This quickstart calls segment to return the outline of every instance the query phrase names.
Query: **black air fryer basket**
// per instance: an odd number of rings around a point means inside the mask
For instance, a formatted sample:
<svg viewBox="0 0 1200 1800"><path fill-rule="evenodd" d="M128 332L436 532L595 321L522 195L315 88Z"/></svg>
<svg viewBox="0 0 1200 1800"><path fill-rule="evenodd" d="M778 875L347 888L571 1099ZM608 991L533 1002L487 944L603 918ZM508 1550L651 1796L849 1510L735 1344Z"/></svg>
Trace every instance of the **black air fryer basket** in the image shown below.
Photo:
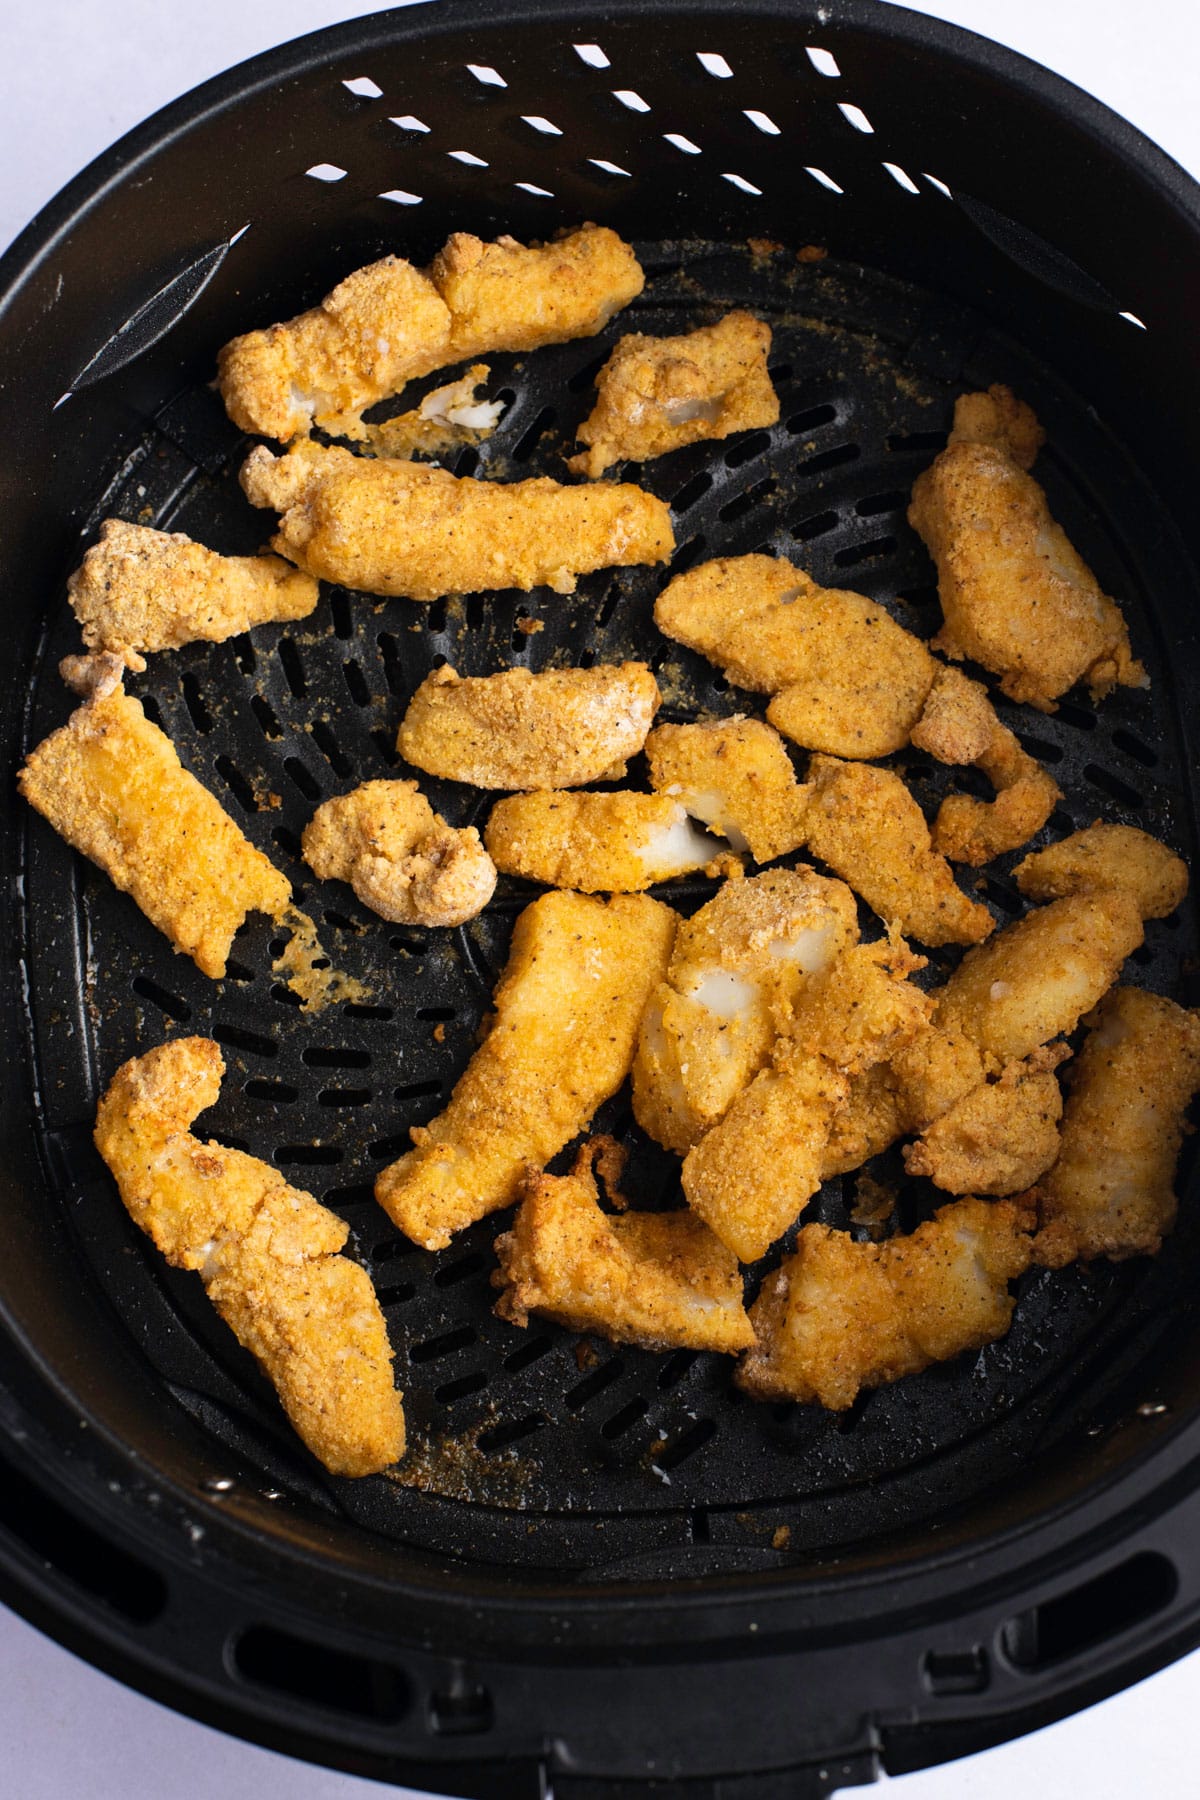
<svg viewBox="0 0 1200 1800"><path fill-rule="evenodd" d="M502 594L421 608L328 590L311 621L160 657L132 684L196 772L288 874L336 962L367 982L373 998L308 1018L271 975L272 927L252 919L220 984L207 981L4 787L4 1149L0 1219L0 1561L5 1599L100 1666L210 1723L335 1766L460 1795L813 1795L979 1748L1100 1698L1200 1640L1200 1214L1185 1190L1179 1230L1158 1259L1027 1275L1004 1341L863 1398L848 1415L749 1403L720 1358L589 1345L536 1321L523 1333L490 1313L493 1218L433 1256L401 1239L371 1199L373 1175L438 1108L471 1051L526 886L505 882L482 920L458 932L398 931L304 869L297 838L318 799L390 771L404 699L439 659L465 670L650 656L674 718L747 703L649 623L661 570L588 576L575 597ZM63 583L104 515L181 529L223 551L257 549L270 526L242 500L234 475L246 448L209 386L222 341L310 304L348 270L391 250L425 261L453 228L538 239L584 219L610 224L637 243L648 287L601 338L490 364L509 406L499 431L456 465L505 479L561 469L600 362L623 330L678 331L743 303L771 321L780 425L661 458L639 476L673 505L680 567L767 547L878 599L924 634L939 618L932 569L903 516L912 480L942 445L956 392L1003 379L1034 405L1049 433L1039 470L1055 512L1125 610L1154 686L1044 716L1005 710L1064 788L1052 836L1104 814L1161 833L1198 866L1191 705L1200 677L1197 637L1200 190L1156 148L1082 92L982 39L871 0L535 4L450 1L320 32L209 83L127 137L54 201L0 264L0 559L10 637L2 717L7 768L70 709L55 666L78 642ZM220 1101L199 1127L269 1159L347 1219L391 1326L414 1447L398 1478L330 1479L286 1429L272 1394L188 1277L169 1272L128 1220L89 1139L97 1093L123 1058L184 1030L216 1036L230 1065ZM1131 978L1194 1003L1195 918L1188 912L1150 925ZM641 1141L628 1179L647 1205L673 1203L678 1169ZM435 781L430 796L455 824L480 818L479 795ZM951 775L911 754L897 764L931 808ZM1018 910L1007 859L982 888L1002 920ZM846 1198L832 1183L808 1215L847 1225ZM899 1223L909 1230L933 1200L906 1191ZM621 1099L599 1124L630 1134Z"/></svg>

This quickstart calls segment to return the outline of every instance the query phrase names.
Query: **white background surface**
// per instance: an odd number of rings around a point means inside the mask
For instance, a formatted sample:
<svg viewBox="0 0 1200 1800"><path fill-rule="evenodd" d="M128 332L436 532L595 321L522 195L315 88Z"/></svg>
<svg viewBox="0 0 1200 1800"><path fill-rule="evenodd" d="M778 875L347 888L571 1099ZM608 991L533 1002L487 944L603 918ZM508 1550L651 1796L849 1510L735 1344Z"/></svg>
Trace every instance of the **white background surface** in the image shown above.
<svg viewBox="0 0 1200 1800"><path fill-rule="evenodd" d="M202 0L196 5L160 0L0 0L0 247L62 184L121 133L172 98L236 61L306 31L362 14L370 5L324 0ZM254 1748L177 1717L93 1671L0 1607L0 1796L14 1800L187 1800L373 1800L399 1790L329 1772ZM1071 1720L974 1758L880 1785L894 1800L1009 1800L1027 1790L1043 1800L1129 1800L1135 1795L1184 1800L1200 1795L1200 1656L1199 1652L1150 1680ZM1188 0L917 0L917 9L966 25L1023 51L1092 91L1151 135L1194 173L1200 176L1200 4Z"/></svg>

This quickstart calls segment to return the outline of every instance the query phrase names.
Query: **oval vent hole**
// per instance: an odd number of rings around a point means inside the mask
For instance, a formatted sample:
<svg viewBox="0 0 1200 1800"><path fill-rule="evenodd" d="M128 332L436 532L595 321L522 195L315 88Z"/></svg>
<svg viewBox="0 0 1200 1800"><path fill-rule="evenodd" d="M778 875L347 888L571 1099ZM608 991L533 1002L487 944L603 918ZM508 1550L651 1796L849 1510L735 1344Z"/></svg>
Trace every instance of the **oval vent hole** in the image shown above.
<svg viewBox="0 0 1200 1800"><path fill-rule="evenodd" d="M1001 1642L1007 1658L1022 1671L1033 1672L1066 1662L1139 1625L1170 1604L1179 1588L1175 1566L1160 1552L1140 1553L1079 1586L1012 1617L1001 1629Z"/></svg>
<svg viewBox="0 0 1200 1800"><path fill-rule="evenodd" d="M408 1707L408 1686L402 1673L391 1664L351 1654L268 1626L251 1626L240 1635L233 1649L233 1662L238 1674L252 1685L285 1694L317 1708L384 1722L399 1721Z"/></svg>

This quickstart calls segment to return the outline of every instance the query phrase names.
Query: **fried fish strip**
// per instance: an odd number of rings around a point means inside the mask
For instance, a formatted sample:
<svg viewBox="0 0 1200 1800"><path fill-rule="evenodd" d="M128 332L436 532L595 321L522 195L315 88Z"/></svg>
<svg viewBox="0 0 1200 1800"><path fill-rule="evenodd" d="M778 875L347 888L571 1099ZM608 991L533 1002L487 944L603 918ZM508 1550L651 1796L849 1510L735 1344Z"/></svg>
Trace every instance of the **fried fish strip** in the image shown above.
<svg viewBox="0 0 1200 1800"><path fill-rule="evenodd" d="M1187 1106L1200 1085L1200 1011L1187 1011L1166 998L1133 988L1117 986L1104 999L1089 1022L1090 1032L1074 1063L1064 1115L1058 1160L1029 1196L1037 1202L1040 1226L1034 1245L1035 1260L1051 1267L1100 1256L1114 1260L1157 1252L1174 1223L1177 1209L1174 1180Z"/></svg>
<svg viewBox="0 0 1200 1800"><path fill-rule="evenodd" d="M994 1340L1009 1328L1014 1307L1008 1284L1030 1265L1029 1214L1010 1201L989 1202L970 1197L944 1206L910 1236L860 1243L822 1224L802 1228L794 1252L767 1281L749 1316L759 1343L745 1355L735 1379L754 1398L816 1402L831 1410L848 1409L862 1389L877 1387Z"/></svg>
<svg viewBox="0 0 1200 1800"><path fill-rule="evenodd" d="M476 916L490 899L496 884L496 869L474 828L454 829L434 812L415 781L374 780L321 804L303 832L302 853L318 878L347 881L362 902L391 922L438 926L454 926Z"/></svg>
<svg viewBox="0 0 1200 1800"><path fill-rule="evenodd" d="M774 425L779 419L779 403L766 368L772 335L769 326L745 311L731 311L715 324L679 336L658 338L636 333L622 337L597 377L597 400L590 417L579 427L578 440L588 448L568 462L573 470L594 479L619 460L645 461L694 442L724 438L737 432Z"/></svg>
<svg viewBox="0 0 1200 1800"><path fill-rule="evenodd" d="M210 1301L270 1378L293 1425L310 1450L336 1475L361 1476L386 1468L404 1453L404 1418L392 1374L392 1353L377 1297L365 1269L340 1255L349 1227L307 1193L291 1187L268 1163L191 1134L190 1125L217 1100L224 1064L216 1042L194 1037L172 1041L125 1063L116 1073L98 1108L94 1138L132 1218L173 1266L199 1272Z"/></svg>
<svg viewBox="0 0 1200 1800"><path fill-rule="evenodd" d="M1128 893L1136 902L1143 919L1168 917L1186 897L1189 881L1187 867L1182 859L1151 835L1131 826L1097 822L1040 851L1028 855L1013 872L1020 891L1031 899L1044 901L1084 892L1119 890Z"/></svg>
<svg viewBox="0 0 1200 1800"><path fill-rule="evenodd" d="M737 861L713 839L695 829L682 804L665 796L635 792L581 793L560 790L520 793L498 801L491 813L485 832L486 849L500 872L582 892L635 892L682 874L705 869L718 873L718 857L726 864Z"/></svg>
<svg viewBox="0 0 1200 1800"><path fill-rule="evenodd" d="M688 814L722 835L736 852L749 851L757 863L770 861L799 847L804 841L804 814L807 802L806 790L798 783L789 756L777 732L761 721L738 715L730 719L682 725L657 725L645 742L651 785L660 794L678 798Z"/></svg>
<svg viewBox="0 0 1200 1800"><path fill-rule="evenodd" d="M485 677L460 677L447 665L431 672L413 694L398 732L397 748L407 761L428 773L488 789L557 789L578 786L603 778L618 779L625 773L625 760L641 750L659 704L659 689L647 665L632 662L581 669L550 669L536 674L520 666Z"/></svg>
<svg viewBox="0 0 1200 1800"><path fill-rule="evenodd" d="M517 1199L527 1165L542 1166L577 1134L628 1074L641 1012L667 966L677 919L671 909L645 896L619 896L607 903L566 892L551 892L527 907L517 920L508 962L496 990L491 1028L456 1085L447 1108L428 1125L412 1129L414 1148L383 1170L374 1187L379 1204L407 1235L430 1250L444 1247L456 1231Z"/></svg>
<svg viewBox="0 0 1200 1800"><path fill-rule="evenodd" d="M851 1072L847 1104L834 1118L822 1168L822 1180L851 1171L907 1134L925 1129L981 1085L988 1068L978 1048L961 1030L930 1021L891 1049L886 1061ZM927 995L928 1000L936 1004L936 995Z"/></svg>
<svg viewBox="0 0 1200 1800"><path fill-rule="evenodd" d="M1051 1166L1058 1154L1063 1101L1054 1069L1069 1053L1064 1045L1033 1052L1029 1058L1006 1066L996 1082L980 1084L931 1123L917 1142L904 1148L903 1157L908 1174L928 1176L939 1188L954 1194L1011 1195L1026 1189Z"/></svg>
<svg viewBox="0 0 1200 1800"><path fill-rule="evenodd" d="M233 937L249 912L259 910L279 919L291 901L290 884L261 851L253 847L212 794L183 767L168 737L145 717L141 704L118 687L79 706L67 722L32 751L17 779L22 794L73 847L99 865L121 891L130 893L147 918L208 977L223 977Z"/></svg>

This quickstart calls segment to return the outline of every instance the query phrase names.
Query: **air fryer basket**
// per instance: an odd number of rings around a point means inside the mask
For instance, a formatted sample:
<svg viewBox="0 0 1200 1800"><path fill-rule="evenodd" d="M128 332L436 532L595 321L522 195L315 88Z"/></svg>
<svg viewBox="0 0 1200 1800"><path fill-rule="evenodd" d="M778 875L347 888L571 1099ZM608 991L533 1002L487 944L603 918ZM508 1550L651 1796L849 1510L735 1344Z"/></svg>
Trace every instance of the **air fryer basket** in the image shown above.
<svg viewBox="0 0 1200 1800"><path fill-rule="evenodd" d="M196 771L288 874L335 960L369 984L372 1001L307 1017L271 975L272 929L260 918L239 937L226 981L210 984L5 788L4 1174L0 1229L0 1550L5 1598L108 1670L215 1724L338 1766L457 1794L815 1794L983 1746L1101 1696L1200 1639L1195 1204L1159 1260L1027 1276L1008 1339L866 1398L845 1417L746 1402L719 1358L589 1346L536 1322L524 1333L490 1315L491 1219L432 1256L400 1238L370 1198L373 1174L437 1108L468 1057L527 884L504 881L484 918L454 934L390 928L298 860L298 835L318 799L391 770L403 701L440 659L467 671L649 656L673 718L746 706L707 664L656 635L649 611L663 573L633 569L585 578L578 593L382 603L333 588L304 625L158 658L132 685ZM320 32L211 82L126 138L63 193L0 264L1 559L12 639L2 715L7 765L67 714L56 662L78 643L62 584L100 518L114 513L249 551L268 534L233 479L245 446L209 387L218 344L313 301L348 269L391 249L424 260L454 228L535 238L588 218L636 241L648 288L602 338L490 363L510 406L497 434L457 464L503 479L561 470L599 363L622 330L676 331L744 303L771 321L780 425L648 464L640 478L674 508L679 570L707 556L769 548L880 600L924 634L939 617L931 567L903 517L911 481L941 445L957 391L1003 379L1034 404L1050 435L1039 469L1056 512L1127 613L1153 689L1011 718L1065 790L1056 831L1103 816L1144 824L1199 864L1189 702L1200 677L1191 429L1200 401L1200 366L1189 301L1200 277L1200 197L1193 183L1130 127L1057 78L975 37L888 6L518 5L493 24L486 5L457 0ZM230 1065L221 1100L199 1127L270 1159L346 1217L386 1307L414 1447L399 1480L333 1481L286 1431L270 1392L188 1278L168 1272L128 1221L89 1140L97 1092L121 1059L183 1029L216 1036ZM1133 979L1195 1002L1195 912L1150 925ZM677 1166L639 1141L630 1180L648 1204L674 1203ZM434 781L430 796L454 823L481 820L480 796ZM931 807L951 775L911 753L897 763ZM1001 919L1019 909L1006 860L983 883ZM848 1223L837 1183L808 1216ZM933 1202L905 1192L904 1229ZM630 1132L620 1098L599 1124ZM670 889L686 910L709 888Z"/></svg>

